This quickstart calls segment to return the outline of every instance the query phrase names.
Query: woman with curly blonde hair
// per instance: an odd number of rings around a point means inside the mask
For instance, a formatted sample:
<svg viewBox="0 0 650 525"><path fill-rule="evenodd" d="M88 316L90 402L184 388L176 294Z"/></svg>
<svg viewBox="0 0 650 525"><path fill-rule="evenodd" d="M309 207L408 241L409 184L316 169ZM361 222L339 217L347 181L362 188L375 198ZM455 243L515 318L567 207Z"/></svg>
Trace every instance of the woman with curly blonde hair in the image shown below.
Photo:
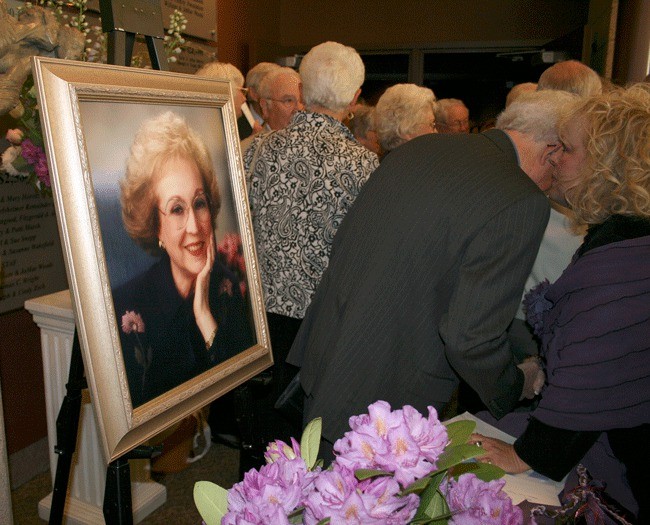
<svg viewBox="0 0 650 525"><path fill-rule="evenodd" d="M646 476L649 456L644 451L650 441L650 186L650 89L646 84L619 89L578 102L561 121L555 175L550 197L573 208L577 223L589 226L587 234L571 263L554 284L543 283L526 297L528 320L541 340L547 378L541 399L521 436L512 445L477 435L473 438L487 450L481 460L493 463L514 474L531 468L559 481L580 462L585 464L595 479L603 479L614 497L635 512L638 503L638 523L648 523ZM615 456L624 466L604 467L604 453L594 464L596 445L602 448L605 436ZM634 498L616 476L617 470L623 473ZM621 492L614 494L617 485Z"/></svg>

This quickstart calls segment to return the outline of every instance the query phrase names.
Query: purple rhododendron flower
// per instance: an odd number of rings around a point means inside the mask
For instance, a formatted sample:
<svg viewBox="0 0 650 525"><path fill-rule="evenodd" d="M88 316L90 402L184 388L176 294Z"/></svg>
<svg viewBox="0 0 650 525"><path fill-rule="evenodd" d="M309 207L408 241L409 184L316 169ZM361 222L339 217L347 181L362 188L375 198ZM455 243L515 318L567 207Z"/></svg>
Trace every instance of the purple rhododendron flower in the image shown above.
<svg viewBox="0 0 650 525"><path fill-rule="evenodd" d="M460 476L457 480L452 479L447 486L442 484L440 488L445 497L453 515L449 522L450 525L519 525L523 523L523 511L518 507L514 506L511 499L502 489L505 484L505 480L495 480L488 482L482 481L473 474L469 473Z"/></svg>
<svg viewBox="0 0 650 525"><path fill-rule="evenodd" d="M314 482L313 489L308 495L304 503L305 508L303 519L304 525L313 525L325 518L330 518L331 525L338 524L373 523L372 519L367 513L357 488L359 484L352 470L334 464L332 471L323 471Z"/></svg>
<svg viewBox="0 0 650 525"><path fill-rule="evenodd" d="M299 506L309 491L319 471L308 471L304 461L300 456L290 459L279 456L275 462L263 466L258 470L252 469L244 475L244 480L234 485L228 493L228 513L224 518L223 524L266 523L288 523L288 515ZM283 516L282 520L276 519L279 515Z"/></svg>
<svg viewBox="0 0 650 525"><path fill-rule="evenodd" d="M421 500L417 494L401 495L405 487L435 470L437 461L449 442L446 428L439 420L435 409L428 406L428 416L424 417L412 406L393 411L388 403L379 401L368 407L368 413L350 417L350 431L333 445L336 456L330 470L307 470L298 442L292 438L290 445L279 439L270 443L265 454L268 464L245 474L244 479L228 492L228 512L221 523L229 525L287 524L293 512L304 525L316 525L326 518L331 525L401 525L410 522L416 514ZM473 474L465 474L457 480L444 481L440 487L453 514L450 524L484 525L515 525L523 522L523 513L502 490L505 481L482 482ZM387 473L359 481L354 474L359 469L381 470Z"/></svg>
<svg viewBox="0 0 650 525"><path fill-rule="evenodd" d="M281 440L276 440L269 443L264 454L265 459L268 464L276 461L281 458L285 460L292 460L301 457L301 453L300 446L296 440L292 436L291 441L291 448L288 444Z"/></svg>
<svg viewBox="0 0 650 525"><path fill-rule="evenodd" d="M350 417L350 424L352 430L334 444L334 450L337 455L335 462L352 470L361 469L378 469L393 473L400 485L406 486L436 469L436 461L448 443L446 428L438 420L437 413L433 407L429 407L429 418L425 418L415 409L407 405L403 409L392 411L390 405L384 401L379 401L369 406L368 414Z"/></svg>
<svg viewBox="0 0 650 525"><path fill-rule="evenodd" d="M419 505L420 499L416 494L409 494L403 497L399 496L401 489L399 483L395 479L388 477L381 477L368 480L360 483L359 487L364 505L371 517L380 520L381 523L397 525L407 523L413 518Z"/></svg>

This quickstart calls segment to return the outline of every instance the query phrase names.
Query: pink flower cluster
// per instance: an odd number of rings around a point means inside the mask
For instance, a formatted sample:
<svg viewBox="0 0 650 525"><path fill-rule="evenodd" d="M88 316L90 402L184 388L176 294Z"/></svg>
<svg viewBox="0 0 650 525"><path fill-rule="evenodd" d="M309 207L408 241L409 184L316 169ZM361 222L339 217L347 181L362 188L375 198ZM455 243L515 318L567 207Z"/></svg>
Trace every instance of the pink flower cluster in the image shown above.
<svg viewBox="0 0 650 525"><path fill-rule="evenodd" d="M428 407L428 418L424 418L416 409L408 405L399 410L391 411L391 407L386 401L378 401L368 407L368 414L350 417L351 430L335 443L334 450L337 455L336 462L352 470L363 469L381 470L393 473L396 480L404 487L436 470L436 461L448 443L446 427L441 424L433 407Z"/></svg>
<svg viewBox="0 0 650 525"><path fill-rule="evenodd" d="M309 471L300 454L300 447L292 437L292 449L279 440L275 442L276 447L273 461L261 467L259 471L252 469L244 475L244 480L234 485L228 494L228 512L222 520L222 525L259 525L271 523L281 525L289 525L288 515L298 507L311 490L315 479L319 475L319 470ZM267 453L267 461L271 457ZM292 451L287 453L286 448Z"/></svg>
<svg viewBox="0 0 650 525"><path fill-rule="evenodd" d="M417 511L420 499L416 494L400 495L402 488L394 478L382 476L358 482L353 471L339 464L335 461L331 470L321 472L314 482L314 490L309 493L304 503L303 524L314 525L329 517L331 524L374 524L399 525L410 522Z"/></svg>
<svg viewBox="0 0 650 525"><path fill-rule="evenodd" d="M20 145L21 149L21 156L30 164L34 167L35 174L38 178L46 187L50 187L51 185L46 157L42 148L36 145L29 139L24 139Z"/></svg>
<svg viewBox="0 0 650 525"><path fill-rule="evenodd" d="M405 488L415 481L437 470L436 463L449 441L446 428L438 419L435 409L429 406L426 418L409 405L393 412L388 402L378 401L368 407L368 414L350 417L351 431L334 444L336 457L330 469L322 470L319 466L310 472L301 456L300 447L293 437L290 446L280 440L270 443L265 456L268 465L245 473L244 480L228 491L228 512L222 520L222 525L250 525L299 523L314 525L327 522L333 525L356 524L399 525L409 523L417 513L421 498L415 493L403 494ZM452 513L451 524L495 524L513 525L523 522L523 514L503 491L504 481L483 482L473 474L463 474L457 480L443 481L440 487ZM359 469L382 470L385 474L361 480L354 474Z"/></svg>
<svg viewBox="0 0 650 525"><path fill-rule="evenodd" d="M220 257L228 268L236 274L240 281L240 292L243 297L246 293L247 289L246 280L246 265L242 247L241 237L235 233L227 233L217 247L217 252Z"/></svg>
<svg viewBox="0 0 650 525"><path fill-rule="evenodd" d="M518 525L523 523L523 511L518 507L513 505L512 500L502 490L506 480L495 480L488 482L482 481L473 474L469 473L460 476L457 480L451 479L447 485L442 484L441 489L453 515L449 522L450 525Z"/></svg>

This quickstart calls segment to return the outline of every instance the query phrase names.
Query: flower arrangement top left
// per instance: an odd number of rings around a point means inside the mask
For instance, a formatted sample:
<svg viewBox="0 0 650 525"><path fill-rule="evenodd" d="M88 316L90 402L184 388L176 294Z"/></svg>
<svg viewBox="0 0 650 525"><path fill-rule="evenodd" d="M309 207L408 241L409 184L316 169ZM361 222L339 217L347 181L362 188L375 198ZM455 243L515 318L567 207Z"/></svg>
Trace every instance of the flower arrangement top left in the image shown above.
<svg viewBox="0 0 650 525"><path fill-rule="evenodd" d="M2 153L0 173L23 180L35 188L37 192L47 196L51 195L51 186L40 125L35 91L31 74L30 57L35 56L46 56L64 59L94 62L104 62L106 58L106 40L100 26L89 22L86 15L87 0L74 0L68 4L60 0L38 0L34 3L26 2L15 10L10 10L5 0L0 0L0 84L0 116L8 113L16 122L16 127L9 129L5 137L10 144ZM187 19L176 9L169 17L169 28L164 40L164 46L168 62L173 62L185 43L182 33L186 26ZM132 66L143 66L146 62L140 54L133 57ZM100 22L99 18L95 15L96 22Z"/></svg>
<svg viewBox="0 0 650 525"><path fill-rule="evenodd" d="M6 137L10 145L3 153L0 171L15 177L24 178L38 190L46 194L50 193L50 183L36 107L36 101L31 74L30 57L36 55L46 55L69 59L81 59L84 50L86 38L84 32L58 20L56 11L39 6L27 5L12 17L4 0L0 0L0 32L3 36L0 40L0 115L8 113L18 121L19 127L9 130Z"/></svg>

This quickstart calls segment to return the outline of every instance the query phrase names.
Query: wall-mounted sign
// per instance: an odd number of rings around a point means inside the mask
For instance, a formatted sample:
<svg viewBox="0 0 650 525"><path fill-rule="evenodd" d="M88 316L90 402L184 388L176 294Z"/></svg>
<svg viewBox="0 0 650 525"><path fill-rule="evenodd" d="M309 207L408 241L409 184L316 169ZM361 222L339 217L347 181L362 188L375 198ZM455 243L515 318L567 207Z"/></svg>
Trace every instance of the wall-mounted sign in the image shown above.
<svg viewBox="0 0 650 525"><path fill-rule="evenodd" d="M163 24L166 30L169 23L169 17L176 8L183 13L187 19L187 27L184 34L207 40L213 41L217 41L217 23L216 2L212 1L196 0L162 0L162 6ZM87 4L87 9L99 12L99 0L89 0Z"/></svg>
<svg viewBox="0 0 650 525"><path fill-rule="evenodd" d="M21 308L26 300L48 294L68 288L57 227L56 217L52 199L41 196L24 182L8 176L0 176L0 313Z"/></svg>

